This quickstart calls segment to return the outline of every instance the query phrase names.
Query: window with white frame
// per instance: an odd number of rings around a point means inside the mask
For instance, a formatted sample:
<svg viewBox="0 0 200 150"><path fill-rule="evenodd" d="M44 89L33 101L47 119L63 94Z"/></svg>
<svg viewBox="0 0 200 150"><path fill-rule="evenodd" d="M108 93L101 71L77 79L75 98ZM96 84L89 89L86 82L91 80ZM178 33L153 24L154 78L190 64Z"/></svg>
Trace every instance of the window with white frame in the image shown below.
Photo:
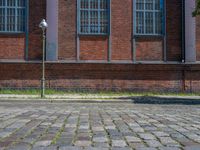
<svg viewBox="0 0 200 150"><path fill-rule="evenodd" d="M0 0L0 33L18 33L25 32L25 24L26 6L26 0Z"/></svg>
<svg viewBox="0 0 200 150"><path fill-rule="evenodd" d="M79 34L87 34L89 35L96 34L94 35L98 34L102 35L103 34L108 34L109 28L109 0L77 0L78 2L78 26Z"/></svg>
<svg viewBox="0 0 200 150"><path fill-rule="evenodd" d="M134 9L135 23L134 25L135 35L162 35L163 33L163 23L164 25L163 18L163 12L164 0L134 0L135 2Z"/></svg>

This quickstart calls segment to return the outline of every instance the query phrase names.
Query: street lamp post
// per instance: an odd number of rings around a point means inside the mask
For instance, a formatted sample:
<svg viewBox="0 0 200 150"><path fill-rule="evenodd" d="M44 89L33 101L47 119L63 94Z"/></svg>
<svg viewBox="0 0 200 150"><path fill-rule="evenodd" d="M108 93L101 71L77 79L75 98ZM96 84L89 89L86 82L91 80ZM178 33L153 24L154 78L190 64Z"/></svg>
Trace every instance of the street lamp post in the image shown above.
<svg viewBox="0 0 200 150"><path fill-rule="evenodd" d="M41 87L41 98L44 98L45 96L45 57L46 43L46 34L45 36L46 30L48 26L47 22L46 22L44 18L39 25L39 26L42 30L43 34L43 45L42 60L42 72Z"/></svg>

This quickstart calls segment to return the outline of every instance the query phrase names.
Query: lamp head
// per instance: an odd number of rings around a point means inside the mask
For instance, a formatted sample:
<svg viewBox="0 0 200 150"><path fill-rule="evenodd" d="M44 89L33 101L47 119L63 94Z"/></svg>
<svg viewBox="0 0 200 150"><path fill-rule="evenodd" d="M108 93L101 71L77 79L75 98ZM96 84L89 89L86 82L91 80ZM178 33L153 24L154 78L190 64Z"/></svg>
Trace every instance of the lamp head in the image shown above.
<svg viewBox="0 0 200 150"><path fill-rule="evenodd" d="M43 29L41 30L44 30L48 28L48 25L45 19L44 19L40 22L39 27Z"/></svg>

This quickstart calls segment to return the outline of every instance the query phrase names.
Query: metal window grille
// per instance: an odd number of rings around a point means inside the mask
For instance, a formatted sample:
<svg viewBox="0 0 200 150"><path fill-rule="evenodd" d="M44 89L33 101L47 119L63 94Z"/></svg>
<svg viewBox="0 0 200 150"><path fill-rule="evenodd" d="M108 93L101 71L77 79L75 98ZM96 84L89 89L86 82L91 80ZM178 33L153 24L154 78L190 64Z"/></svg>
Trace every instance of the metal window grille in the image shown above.
<svg viewBox="0 0 200 150"><path fill-rule="evenodd" d="M100 34L100 35L104 34L108 34L109 26L109 0L78 0L78 18L79 24L78 29L80 34L90 34L88 35L95 34Z"/></svg>
<svg viewBox="0 0 200 150"><path fill-rule="evenodd" d="M135 34L138 35L162 35L163 33L163 26L164 22L163 19L164 15L163 11L164 0L135 0L134 12L135 16L134 14L136 20L135 21L135 28L134 26Z"/></svg>
<svg viewBox="0 0 200 150"><path fill-rule="evenodd" d="M16 33L25 32L25 22L26 4L26 0L0 0L0 33L4 32L7 33Z"/></svg>

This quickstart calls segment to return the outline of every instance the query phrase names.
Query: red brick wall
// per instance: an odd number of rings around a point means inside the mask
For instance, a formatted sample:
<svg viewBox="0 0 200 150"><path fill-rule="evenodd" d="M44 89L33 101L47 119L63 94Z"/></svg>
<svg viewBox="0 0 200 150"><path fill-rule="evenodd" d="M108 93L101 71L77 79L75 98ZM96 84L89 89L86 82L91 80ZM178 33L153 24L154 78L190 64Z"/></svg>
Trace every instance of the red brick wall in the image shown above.
<svg viewBox="0 0 200 150"><path fill-rule="evenodd" d="M59 0L59 27L58 40L59 46L58 55L59 59L64 60L74 60L76 57L76 1L74 0Z"/></svg>
<svg viewBox="0 0 200 150"><path fill-rule="evenodd" d="M200 16L199 16L197 17L196 18L196 46L197 56L197 60L200 61Z"/></svg>
<svg viewBox="0 0 200 150"><path fill-rule="evenodd" d="M129 64L131 65L123 64L119 65L115 64L109 64L111 65L103 64L56 64L51 63L46 65L46 77L47 81L46 86L49 88L77 89L88 90L119 90L142 91L183 91L184 89L188 92L198 92L200 89L199 85L200 79L199 72L200 74L200 65L139 65ZM38 88L40 87L41 71L41 64L29 64L23 63L19 64L5 63L0 63L0 88L26 88L31 87Z"/></svg>
<svg viewBox="0 0 200 150"><path fill-rule="evenodd" d="M131 42L133 26L132 28L133 21L132 18L132 0L127 0L123 1L119 0L114 0L116 1L112 1L111 8L112 6L112 17L111 21L112 29L112 60L132 60L132 44ZM60 0L59 3L59 59L68 59L72 60L76 59L76 2L73 0L64 1L66 0ZM181 59L181 21L182 17L181 12L181 0L168 0L167 3L167 61L180 61ZM104 38L90 37L84 37L82 36L80 40L80 59L85 60L107 60L107 52L108 48L104 46L108 43ZM136 54L137 60L156 60L158 61L163 60L163 48L161 40L155 38L151 40L144 38L137 40L136 48L137 46ZM93 43L97 43L95 47Z"/></svg>
<svg viewBox="0 0 200 150"><path fill-rule="evenodd" d="M90 36L92 37L81 37L80 40L80 60L107 60L108 56L107 58L108 50L108 38L106 37L102 37L98 36L96 37Z"/></svg>
<svg viewBox="0 0 200 150"><path fill-rule="evenodd" d="M112 27L112 60L132 60L132 47L131 43L132 25L132 0L114 0L111 5L112 9L112 21L111 19ZM64 60L76 60L76 0L59 0L59 52L59 59ZM167 60L172 61L181 61L181 0L167 0ZM37 1L35 0L30 0L30 9L29 26L30 30L29 37L29 60L36 60L41 59L42 45L41 34L41 29L38 28L38 25L42 18L46 18L46 0ZM84 60L89 60L87 59L107 60L107 40L104 38L99 38L95 37L91 38L85 37L81 37L80 46L80 58ZM160 40L154 39L151 40L147 39L141 39L137 41L137 48L136 52L138 60L162 60L163 54ZM5 43L6 47L2 44L1 47L1 58L11 58L13 59L18 58L23 59L24 53L24 47L22 50L22 45L24 46L24 40L20 37L14 36L12 35L7 37L2 36L0 37L1 43ZM200 49L198 37L199 35L199 22L197 22L197 59L200 59L199 49ZM16 40L18 41L17 44L14 44Z"/></svg>
<svg viewBox="0 0 200 150"><path fill-rule="evenodd" d="M152 38L145 38L137 39L136 42L136 60L139 61L162 61L163 59L163 43L161 38L154 38L150 37Z"/></svg>
<svg viewBox="0 0 200 150"><path fill-rule="evenodd" d="M0 59L24 59L25 43L25 39L24 35L20 34L22 35L0 35Z"/></svg>
<svg viewBox="0 0 200 150"><path fill-rule="evenodd" d="M111 19L112 17L112 23L111 21L112 27L111 25L112 35L112 60L131 60L132 58L131 38L132 36L132 0L113 0L111 6L112 14Z"/></svg>
<svg viewBox="0 0 200 150"><path fill-rule="evenodd" d="M199 87L200 83L199 74L200 72L193 70L192 71L188 71L186 72L185 83L185 88L187 92L199 92L200 90L200 85Z"/></svg>
<svg viewBox="0 0 200 150"><path fill-rule="evenodd" d="M28 54L29 60L36 60L41 59L42 55L42 32L40 28L39 29L39 24L43 18L46 18L46 0L30 0L29 5L30 3L29 20L29 52Z"/></svg>
<svg viewBox="0 0 200 150"><path fill-rule="evenodd" d="M181 61L182 57L181 56L181 49L182 49L181 45L182 35L181 36L182 27L181 29L182 23L182 10L181 6L182 4L181 0L167 0L166 2L167 16L166 20L167 30L167 60L170 61Z"/></svg>
<svg viewBox="0 0 200 150"><path fill-rule="evenodd" d="M42 18L46 18L46 0L30 0L30 8L29 15L30 13L29 20L29 52L28 54L29 60L34 60L41 59L42 45L42 39L41 41L42 35L41 30L38 26ZM5 36L1 35L0 38L0 59L24 59L25 41L25 36L23 35L19 35L15 34L17 35L7 35Z"/></svg>

